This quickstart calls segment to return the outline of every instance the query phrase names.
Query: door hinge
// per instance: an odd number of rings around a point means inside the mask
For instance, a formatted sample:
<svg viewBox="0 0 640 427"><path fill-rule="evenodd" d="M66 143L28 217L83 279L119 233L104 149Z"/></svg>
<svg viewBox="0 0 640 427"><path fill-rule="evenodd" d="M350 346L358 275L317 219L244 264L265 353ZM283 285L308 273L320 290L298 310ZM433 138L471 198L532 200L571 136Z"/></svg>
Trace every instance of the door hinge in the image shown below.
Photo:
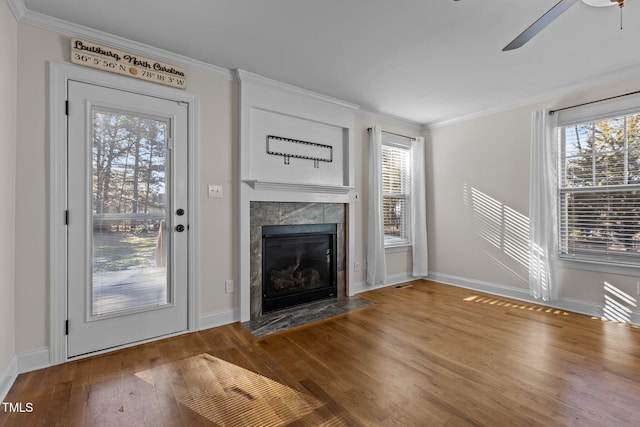
<svg viewBox="0 0 640 427"><path fill-rule="evenodd" d="M65 100L65 115L69 116L69 101L67 100Z"/></svg>
<svg viewBox="0 0 640 427"><path fill-rule="evenodd" d="M69 336L69 322L67 319L65 322L65 335Z"/></svg>
<svg viewBox="0 0 640 427"><path fill-rule="evenodd" d="M67 210L65 210L65 225L69 225L69 211Z"/></svg>

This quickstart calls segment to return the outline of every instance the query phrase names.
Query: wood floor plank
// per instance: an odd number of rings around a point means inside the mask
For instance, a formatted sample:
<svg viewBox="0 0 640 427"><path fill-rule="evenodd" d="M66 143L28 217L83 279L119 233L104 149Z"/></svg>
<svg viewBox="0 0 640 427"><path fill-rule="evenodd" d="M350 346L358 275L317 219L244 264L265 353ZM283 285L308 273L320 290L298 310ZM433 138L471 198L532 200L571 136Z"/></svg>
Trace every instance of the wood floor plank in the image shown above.
<svg viewBox="0 0 640 427"><path fill-rule="evenodd" d="M362 310L256 339L238 323L155 342L20 375L4 401L33 404L33 413L0 413L0 426L93 426L112 425L169 426L256 425L262 417L274 425L307 426L496 426L640 426L640 328L427 281L416 281L403 288L389 287L361 294L376 304ZM210 357L236 366L244 384L252 378L267 378L258 383L281 385L291 394L319 404L301 412L296 405L277 398L261 414L251 407L255 395L238 386L216 387L216 374L201 364ZM215 405L207 395L230 393L232 399L216 398ZM234 400L236 406L224 407L226 400Z"/></svg>

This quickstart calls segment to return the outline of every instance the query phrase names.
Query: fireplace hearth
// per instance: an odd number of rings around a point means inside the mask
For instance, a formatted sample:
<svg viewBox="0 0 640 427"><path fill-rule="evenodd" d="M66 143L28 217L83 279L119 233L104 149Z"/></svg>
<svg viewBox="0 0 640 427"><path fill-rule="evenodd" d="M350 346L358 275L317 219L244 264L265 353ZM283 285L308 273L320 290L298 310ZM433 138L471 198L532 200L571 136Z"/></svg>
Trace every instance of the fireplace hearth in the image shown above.
<svg viewBox="0 0 640 427"><path fill-rule="evenodd" d="M274 225L262 227L262 312L265 313L280 309L324 299L337 297L337 224L303 224L301 225Z"/></svg>

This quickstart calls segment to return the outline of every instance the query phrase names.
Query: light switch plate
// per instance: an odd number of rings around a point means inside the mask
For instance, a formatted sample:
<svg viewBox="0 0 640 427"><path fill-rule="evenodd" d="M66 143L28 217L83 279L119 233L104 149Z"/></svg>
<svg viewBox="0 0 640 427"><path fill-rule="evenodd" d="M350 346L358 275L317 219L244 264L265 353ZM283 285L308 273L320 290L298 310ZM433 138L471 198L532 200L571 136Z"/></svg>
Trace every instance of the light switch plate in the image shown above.
<svg viewBox="0 0 640 427"><path fill-rule="evenodd" d="M208 187L208 197L211 198L221 198L223 197L222 190L222 186L220 185L215 185L209 184Z"/></svg>

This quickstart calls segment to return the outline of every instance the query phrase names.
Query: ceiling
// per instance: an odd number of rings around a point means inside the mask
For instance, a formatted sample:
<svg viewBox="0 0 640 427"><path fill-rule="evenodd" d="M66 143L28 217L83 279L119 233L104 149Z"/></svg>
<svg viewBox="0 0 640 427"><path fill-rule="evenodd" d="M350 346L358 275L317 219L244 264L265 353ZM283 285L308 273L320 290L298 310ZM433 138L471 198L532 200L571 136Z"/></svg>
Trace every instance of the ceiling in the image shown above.
<svg viewBox="0 0 640 427"><path fill-rule="evenodd" d="M228 69L241 69L357 104L369 111L397 117L420 124L432 125L543 99L589 81L597 81L640 66L637 43L640 38L640 2L629 0L624 8L624 29L620 31L620 13L618 7L594 8L578 2L522 48L502 53L502 48L559 0L460 0L132 0L23 0L27 10L47 15Z"/></svg>

